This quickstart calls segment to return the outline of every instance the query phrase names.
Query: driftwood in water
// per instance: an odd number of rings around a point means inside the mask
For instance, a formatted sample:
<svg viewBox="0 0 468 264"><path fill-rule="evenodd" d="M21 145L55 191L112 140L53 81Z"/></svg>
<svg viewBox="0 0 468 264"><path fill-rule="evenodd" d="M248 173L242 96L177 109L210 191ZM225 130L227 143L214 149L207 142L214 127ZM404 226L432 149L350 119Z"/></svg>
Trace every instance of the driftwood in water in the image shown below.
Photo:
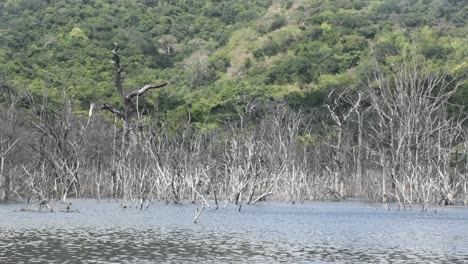
<svg viewBox="0 0 468 264"><path fill-rule="evenodd" d="M194 223L197 223L198 219L205 208L203 203L201 204L201 208L200 210L197 206L196 211L196 213L194 219Z"/></svg>

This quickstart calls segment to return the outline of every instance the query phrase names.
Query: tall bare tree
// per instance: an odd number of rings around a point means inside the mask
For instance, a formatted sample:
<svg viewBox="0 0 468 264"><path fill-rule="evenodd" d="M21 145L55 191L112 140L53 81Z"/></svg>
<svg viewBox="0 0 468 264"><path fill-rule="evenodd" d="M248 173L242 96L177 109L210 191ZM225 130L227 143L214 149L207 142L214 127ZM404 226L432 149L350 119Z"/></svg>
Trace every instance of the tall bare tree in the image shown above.
<svg viewBox="0 0 468 264"><path fill-rule="evenodd" d="M120 57L118 53L119 47L117 43L114 43L114 47L112 51L115 76L115 85L118 93L119 93L123 107L124 109L120 110L113 106L109 104L105 104L100 108L110 111L123 120L123 136L122 140L130 143L130 145L136 145L137 141L136 135L133 130L135 128L132 124L133 119L135 115L140 97L144 95L148 91L154 89L165 87L168 83L164 82L157 84L148 84L139 89L127 93L123 85L122 74L123 68L120 62Z"/></svg>

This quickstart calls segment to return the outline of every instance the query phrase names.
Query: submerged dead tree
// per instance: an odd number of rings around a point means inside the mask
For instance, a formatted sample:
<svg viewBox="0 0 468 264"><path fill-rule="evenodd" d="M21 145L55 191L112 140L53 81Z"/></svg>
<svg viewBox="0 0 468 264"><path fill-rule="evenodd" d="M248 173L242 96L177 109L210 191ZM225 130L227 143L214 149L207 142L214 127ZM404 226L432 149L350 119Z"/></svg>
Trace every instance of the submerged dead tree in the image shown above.
<svg viewBox="0 0 468 264"><path fill-rule="evenodd" d="M139 179L140 190L143 190L143 184L148 168L137 165L142 162L141 152L136 149L139 140L135 131L138 126L140 119L140 114L138 111L140 98L149 90L165 87L169 83L165 82L157 84L148 84L139 89L127 92L123 85L122 74L123 68L120 61L120 57L118 53L119 47L117 43L114 43L114 47L112 51L115 76L115 85L121 99L122 109L120 110L109 104L102 105L100 109L107 110L115 115L115 122L119 118L123 123L120 151L116 148L115 136L117 128L115 123L114 128L113 161L111 173L112 178L111 191L112 196L118 195L126 199L132 196L132 186L136 184L135 180ZM143 168L145 173L138 171ZM134 120L137 114L137 121ZM116 156L121 156L117 160ZM143 193L140 198L143 199Z"/></svg>
<svg viewBox="0 0 468 264"><path fill-rule="evenodd" d="M113 60L115 75L115 85L118 93L119 93L123 107L124 109L120 110L113 106L109 104L105 104L101 106L101 108L110 111L118 117L122 119L123 123L123 138L122 136L123 143L129 143L130 146L135 146L137 142L137 138L134 132L134 126L132 123L134 117L137 109L140 97L144 95L148 90L155 89L164 87L169 83L165 82L157 84L148 84L141 88L128 93L127 94L123 85L122 74L123 68L120 62L120 57L118 53L119 47L117 43L114 43L114 47L112 51L113 56Z"/></svg>
<svg viewBox="0 0 468 264"><path fill-rule="evenodd" d="M372 150L379 161L383 171L382 192L384 202L388 195L395 200L404 208L409 207L414 202L422 205L422 210L426 210L428 204L436 204L439 200L453 203L453 195L457 193L461 179L460 161L454 163L454 158L458 149L462 149L466 140L463 136L464 125L466 118L462 108L450 102L451 97L456 91L459 85L456 78L449 76L447 72L435 72L423 61L413 56L404 60L390 69L390 74L385 74L383 69L377 67L367 82L374 114L377 118L366 124L368 131L369 138L374 139ZM386 181L392 185L389 191L385 186Z"/></svg>
<svg viewBox="0 0 468 264"><path fill-rule="evenodd" d="M328 104L326 106L334 123L334 128L336 135L336 139L330 144L331 156L330 166L326 169L331 173L334 180L334 189L329 189L330 194L339 199L344 199L345 193L345 176L349 166L346 158L347 152L350 152L350 147L346 145L345 134L345 130L350 128L349 121L353 113L359 114L359 108L361 104L362 98L359 92L355 98L351 98L349 89L347 89L332 99L334 91L331 92L328 97L332 101L332 105ZM345 109L339 109L343 105L350 105Z"/></svg>

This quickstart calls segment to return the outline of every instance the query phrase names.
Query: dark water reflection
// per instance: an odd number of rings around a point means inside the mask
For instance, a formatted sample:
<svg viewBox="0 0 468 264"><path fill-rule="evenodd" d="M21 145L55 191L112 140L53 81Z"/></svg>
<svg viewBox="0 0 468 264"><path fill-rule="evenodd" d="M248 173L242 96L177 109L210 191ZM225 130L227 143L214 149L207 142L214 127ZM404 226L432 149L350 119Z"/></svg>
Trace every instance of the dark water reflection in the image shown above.
<svg viewBox="0 0 468 264"><path fill-rule="evenodd" d="M270 203L244 207L240 214L234 206L219 210L209 209L202 213L198 224L192 223L196 205L152 205L147 212L132 208L123 210L115 202L76 201L73 206L80 212L71 213L19 212L23 204L0 205L0 263L182 263L186 262L209 263L274 263L278 262L299 263L322 263L333 262L348 263L381 262L402 263L431 262L462 263L468 261L468 210L463 208L450 208L436 214L432 213L386 211L381 207L355 203L313 203L301 205L276 204Z"/></svg>

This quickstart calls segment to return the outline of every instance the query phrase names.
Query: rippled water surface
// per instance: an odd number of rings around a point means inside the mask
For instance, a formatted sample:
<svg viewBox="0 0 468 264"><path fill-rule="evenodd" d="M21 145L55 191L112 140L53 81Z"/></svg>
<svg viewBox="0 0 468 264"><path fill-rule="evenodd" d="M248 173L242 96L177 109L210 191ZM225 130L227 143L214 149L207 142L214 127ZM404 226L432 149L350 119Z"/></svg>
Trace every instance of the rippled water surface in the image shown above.
<svg viewBox="0 0 468 264"><path fill-rule="evenodd" d="M360 203L312 203L296 205L276 203L265 203L254 206L243 206L240 213L236 207L228 205L225 209L206 209L200 217L198 225L193 223L196 205L175 205L153 204L145 212L134 208L122 209L117 202L86 200L73 201L74 212L60 212L57 204L55 212L22 212L21 208L29 208L24 204L0 204L0 263L182 263L186 262L209 263L274 263L278 262L299 263L325 263L330 262L349 263L380 262L403 263L429 262L464 263L468 262L468 208L447 208L437 213L430 212L422 213L417 210L410 212L387 211L379 206Z"/></svg>

